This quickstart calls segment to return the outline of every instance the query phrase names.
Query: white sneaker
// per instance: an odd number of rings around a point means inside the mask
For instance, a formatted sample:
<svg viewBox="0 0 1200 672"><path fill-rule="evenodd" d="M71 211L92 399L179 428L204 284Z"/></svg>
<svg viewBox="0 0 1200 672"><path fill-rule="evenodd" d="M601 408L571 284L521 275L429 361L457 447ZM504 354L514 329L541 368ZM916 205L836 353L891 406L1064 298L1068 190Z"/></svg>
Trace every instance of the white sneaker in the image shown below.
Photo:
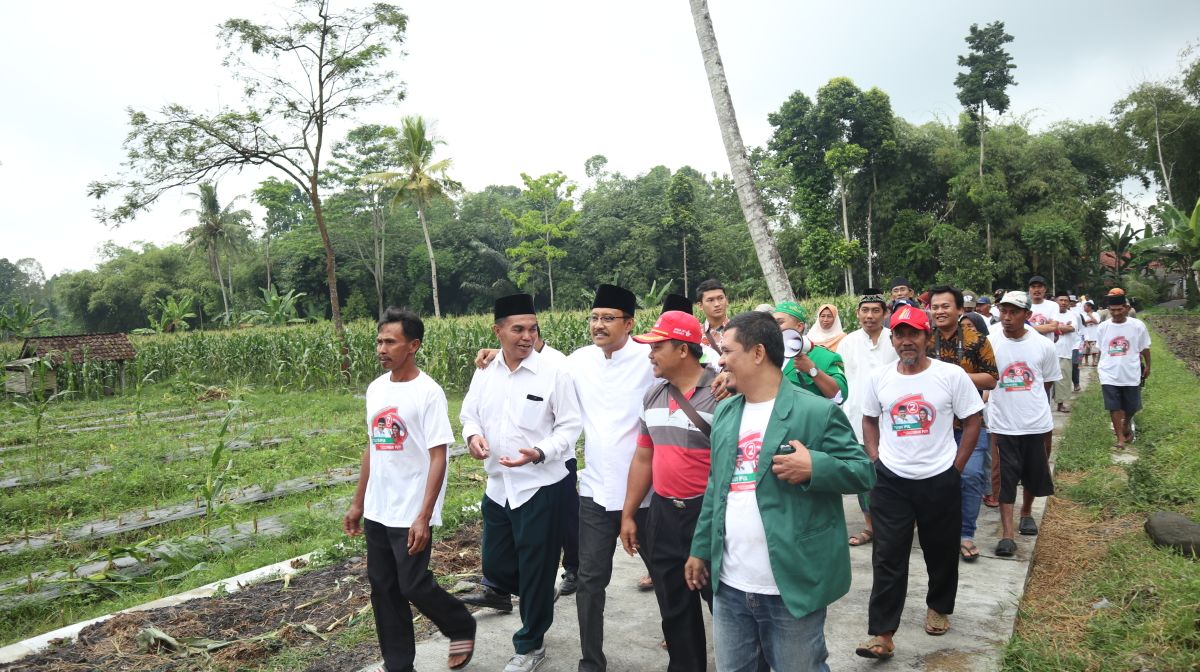
<svg viewBox="0 0 1200 672"><path fill-rule="evenodd" d="M503 672L532 672L540 667L546 658L546 650L544 645L543 647L529 652L525 654L516 654L512 656L505 667Z"/></svg>

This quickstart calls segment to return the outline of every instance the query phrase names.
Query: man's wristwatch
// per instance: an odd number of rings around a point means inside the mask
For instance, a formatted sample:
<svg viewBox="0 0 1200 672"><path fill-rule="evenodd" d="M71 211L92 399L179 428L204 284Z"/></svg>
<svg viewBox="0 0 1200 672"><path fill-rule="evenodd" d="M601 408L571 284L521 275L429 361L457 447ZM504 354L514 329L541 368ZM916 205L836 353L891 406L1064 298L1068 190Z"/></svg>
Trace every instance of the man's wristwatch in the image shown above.
<svg viewBox="0 0 1200 672"><path fill-rule="evenodd" d="M819 371L817 367L815 365L807 371L807 375L811 378L815 378Z"/></svg>
<svg viewBox="0 0 1200 672"><path fill-rule="evenodd" d="M534 447L538 454L538 459L533 460L533 464L540 464L544 462L546 458L543 450L539 448Z"/></svg>

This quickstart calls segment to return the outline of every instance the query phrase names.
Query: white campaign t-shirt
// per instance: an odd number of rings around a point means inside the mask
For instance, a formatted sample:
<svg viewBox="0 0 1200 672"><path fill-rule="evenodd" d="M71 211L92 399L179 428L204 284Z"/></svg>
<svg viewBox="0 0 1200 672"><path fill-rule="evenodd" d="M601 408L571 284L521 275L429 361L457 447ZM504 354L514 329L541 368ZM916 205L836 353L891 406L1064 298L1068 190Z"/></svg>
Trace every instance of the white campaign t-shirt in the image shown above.
<svg viewBox="0 0 1200 672"><path fill-rule="evenodd" d="M762 402L745 403L739 431L737 460L728 498L725 527L723 558L719 580L743 592L776 595L780 594L771 569L764 528L756 497L756 474L763 441L775 400Z"/></svg>
<svg viewBox="0 0 1200 672"><path fill-rule="evenodd" d="M430 464L429 448L453 443L453 434L449 420L446 398L441 387L423 371L416 378L407 382L391 382L389 373L383 374L368 386L366 394L366 418L370 449L370 473L364 500L364 517L387 527L410 527L420 512L426 489ZM430 522L432 526L441 524L440 514L446 488L444 479Z"/></svg>
<svg viewBox="0 0 1200 672"><path fill-rule="evenodd" d="M1013 340L1005 336L1002 331L996 331L989 336L999 374L996 388L990 393L987 408L987 423L990 432L1009 436L1040 434L1053 430L1053 419L1044 383L1060 380L1062 376L1057 356L1052 344L1027 327L1022 338Z"/></svg>
<svg viewBox="0 0 1200 672"><path fill-rule="evenodd" d="M874 369L863 402L864 415L880 418L879 458L888 469L901 477L911 479L925 479L944 472L952 466L957 453L957 446L953 434L953 418L964 419L984 409L983 400L969 377L960 366L929 359L930 367L918 374L906 375L899 373L895 364Z"/></svg>
<svg viewBox="0 0 1200 672"><path fill-rule="evenodd" d="M1044 300L1039 304L1031 304L1030 309L1032 313L1028 323L1035 326L1040 326L1052 321L1061 321L1059 314L1059 308L1056 302L1048 300ZM1052 341L1055 341L1055 335L1052 331L1042 335Z"/></svg>
<svg viewBox="0 0 1200 672"><path fill-rule="evenodd" d="M1151 340L1144 322L1135 318L1127 318L1123 323L1118 324L1109 319L1100 324L1097 331L1097 345L1100 351L1100 356L1097 370L1101 384L1120 386L1135 386L1141 383L1141 373L1140 352L1150 347Z"/></svg>
<svg viewBox="0 0 1200 672"><path fill-rule="evenodd" d="M1082 319L1072 309L1064 313L1057 313L1056 320L1061 323L1069 324L1075 326L1075 331L1060 335L1055 343L1055 347L1056 353L1059 358L1072 358L1074 350L1078 348L1082 330Z"/></svg>

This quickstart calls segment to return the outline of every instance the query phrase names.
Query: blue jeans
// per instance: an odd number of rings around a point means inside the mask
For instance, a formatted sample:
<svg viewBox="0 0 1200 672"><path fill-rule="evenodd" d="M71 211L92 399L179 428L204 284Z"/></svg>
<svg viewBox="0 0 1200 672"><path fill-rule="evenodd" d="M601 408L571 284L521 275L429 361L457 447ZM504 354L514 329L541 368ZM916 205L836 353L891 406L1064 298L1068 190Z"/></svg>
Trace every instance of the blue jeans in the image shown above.
<svg viewBox="0 0 1200 672"><path fill-rule="evenodd" d="M781 596L746 593L726 584L719 584L714 599L713 614L715 654L718 672L829 672L824 631L826 609L822 608L797 619L786 609Z"/></svg>
<svg viewBox="0 0 1200 672"><path fill-rule="evenodd" d="M961 482L962 502L962 518L960 538L964 540L973 539L976 531L976 525L983 495L987 493L991 480L989 453L989 435L986 428L981 427L976 445L962 474ZM961 440L961 430L955 430L956 442Z"/></svg>

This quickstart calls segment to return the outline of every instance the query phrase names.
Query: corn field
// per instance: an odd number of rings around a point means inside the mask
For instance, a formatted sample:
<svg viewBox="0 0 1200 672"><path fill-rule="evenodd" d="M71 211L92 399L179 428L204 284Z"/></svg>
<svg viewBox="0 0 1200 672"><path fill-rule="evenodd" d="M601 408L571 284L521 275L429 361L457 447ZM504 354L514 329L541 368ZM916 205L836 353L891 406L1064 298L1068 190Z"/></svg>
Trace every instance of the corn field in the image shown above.
<svg viewBox="0 0 1200 672"><path fill-rule="evenodd" d="M350 358L349 376L343 376L332 324L327 322L275 327L258 327L225 331L198 331L132 337L138 357L126 370L127 387L131 389L141 380L159 382L171 379L203 385L248 385L283 391L361 387L380 374L374 349L375 323L366 320L346 324ZM425 320L426 334L417 359L421 368L448 390L463 392L469 383L475 355L480 348L496 347L490 314ZM60 368L60 389L71 389L79 396L92 398L121 386L118 366L108 363L87 362ZM586 320L589 311L541 312L539 321L544 340L566 354L590 342ZM801 302L812 312L811 322L815 325L817 307L824 303L836 304L847 332L857 327L853 312L854 297L818 297ZM649 330L659 311L641 310L635 318L635 334ZM752 309L757 302L750 301L731 304L730 314ZM8 342L0 351L16 357L20 342Z"/></svg>

